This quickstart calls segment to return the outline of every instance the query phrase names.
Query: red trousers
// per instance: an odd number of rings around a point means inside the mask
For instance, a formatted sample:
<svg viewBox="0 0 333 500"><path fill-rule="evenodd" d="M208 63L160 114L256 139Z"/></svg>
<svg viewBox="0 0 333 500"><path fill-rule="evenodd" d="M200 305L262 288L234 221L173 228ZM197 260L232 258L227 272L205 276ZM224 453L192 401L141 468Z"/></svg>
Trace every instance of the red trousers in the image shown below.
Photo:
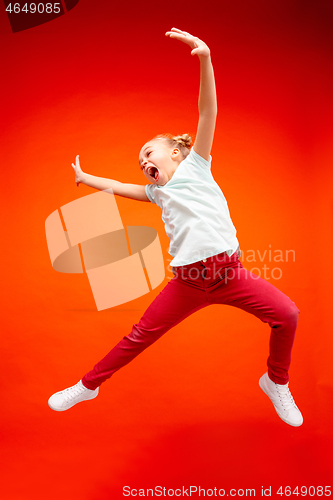
<svg viewBox="0 0 333 500"><path fill-rule="evenodd" d="M291 360L291 354L298 318L299 311L295 304L284 294L268 282L244 269L236 252L230 257L223 253L189 265L172 269L175 275L150 305L138 323L134 325L130 334L126 336L89 372L82 379L84 386L93 390L162 336L166 332L196 311L212 304L222 304L237 307L254 315L271 327L270 341L269 345L268 372L270 379L279 384L286 384L289 379L288 372Z"/></svg>

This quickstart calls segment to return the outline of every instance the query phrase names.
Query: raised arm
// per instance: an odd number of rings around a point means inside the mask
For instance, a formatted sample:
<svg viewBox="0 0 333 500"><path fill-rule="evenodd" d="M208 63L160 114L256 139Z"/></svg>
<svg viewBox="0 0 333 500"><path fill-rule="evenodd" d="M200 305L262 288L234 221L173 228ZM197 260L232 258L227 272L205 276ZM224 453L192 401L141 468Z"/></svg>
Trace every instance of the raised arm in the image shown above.
<svg viewBox="0 0 333 500"><path fill-rule="evenodd" d="M124 183L115 180L104 178L94 176L83 172L80 166L79 155L77 155L75 164L71 163L75 173L75 181L78 187L80 183L81 183L96 189L99 190L112 190L113 194L132 199L140 201L150 201L147 196L145 192L145 185L140 185Z"/></svg>
<svg viewBox="0 0 333 500"><path fill-rule="evenodd" d="M199 110L199 118L196 137L193 147L194 151L207 160L209 160L211 150L214 136L215 127L217 112L217 106L216 91L213 67L211 62L210 51L208 47L202 40L176 28L172 28L172 30L166 33L166 36L182 41L191 47L191 55L198 55L200 62L200 85L198 106Z"/></svg>

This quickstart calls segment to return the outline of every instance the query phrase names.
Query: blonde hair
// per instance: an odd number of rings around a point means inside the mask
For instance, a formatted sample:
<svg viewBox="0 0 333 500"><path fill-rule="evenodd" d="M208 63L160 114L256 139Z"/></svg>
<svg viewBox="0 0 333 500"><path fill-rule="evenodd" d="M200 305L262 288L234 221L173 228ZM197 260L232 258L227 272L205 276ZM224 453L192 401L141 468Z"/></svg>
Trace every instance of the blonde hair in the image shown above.
<svg viewBox="0 0 333 500"><path fill-rule="evenodd" d="M170 134L162 134L157 136L152 140L158 139L162 139L166 141L171 148L178 148L185 159L188 155L189 154L192 142L192 138L191 136L187 134L183 134L175 136L173 136Z"/></svg>

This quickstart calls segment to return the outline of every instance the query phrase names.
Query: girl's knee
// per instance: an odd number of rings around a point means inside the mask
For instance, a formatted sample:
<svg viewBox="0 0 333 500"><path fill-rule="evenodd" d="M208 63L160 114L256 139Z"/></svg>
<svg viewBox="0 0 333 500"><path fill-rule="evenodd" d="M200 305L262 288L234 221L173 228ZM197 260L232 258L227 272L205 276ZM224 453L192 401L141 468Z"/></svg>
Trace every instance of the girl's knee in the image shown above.
<svg viewBox="0 0 333 500"><path fill-rule="evenodd" d="M134 325L130 334L126 338L136 343L143 344L148 346L155 342L159 337L163 335L164 331L156 328L149 329L137 324Z"/></svg>
<svg viewBox="0 0 333 500"><path fill-rule="evenodd" d="M297 324L300 311L299 310L294 302L290 301L290 303L284 307L281 320L289 324L292 323L296 325Z"/></svg>

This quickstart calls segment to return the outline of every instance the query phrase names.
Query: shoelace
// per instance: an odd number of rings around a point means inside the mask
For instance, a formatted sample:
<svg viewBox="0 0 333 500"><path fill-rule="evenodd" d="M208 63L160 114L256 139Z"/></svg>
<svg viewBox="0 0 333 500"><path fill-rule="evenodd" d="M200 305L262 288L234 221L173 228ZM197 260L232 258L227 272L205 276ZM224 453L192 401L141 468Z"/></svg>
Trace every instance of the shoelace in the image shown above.
<svg viewBox="0 0 333 500"><path fill-rule="evenodd" d="M284 386L275 383L277 391L279 399L280 399L281 403L285 410L289 410L293 408L297 408L296 404L290 392L288 385Z"/></svg>
<svg viewBox="0 0 333 500"><path fill-rule="evenodd" d="M71 401L71 400L77 396L81 395L84 391L85 389L82 385L76 384L76 385L63 391L64 400L67 402Z"/></svg>

